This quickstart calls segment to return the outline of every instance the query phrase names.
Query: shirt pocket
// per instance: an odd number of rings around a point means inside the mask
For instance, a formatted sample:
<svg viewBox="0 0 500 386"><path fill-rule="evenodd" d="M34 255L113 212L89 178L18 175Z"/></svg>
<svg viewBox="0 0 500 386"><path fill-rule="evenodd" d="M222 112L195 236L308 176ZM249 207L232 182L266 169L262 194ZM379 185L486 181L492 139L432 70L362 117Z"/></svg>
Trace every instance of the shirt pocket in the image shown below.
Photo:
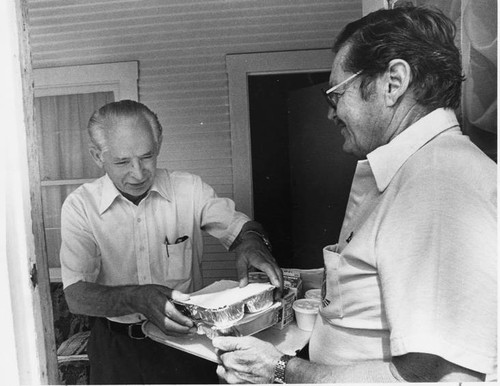
<svg viewBox="0 0 500 386"><path fill-rule="evenodd" d="M334 245L326 246L323 250L324 263L325 267L322 286L322 301L320 309L320 314L327 319L334 319L343 318L344 315L342 294L339 275L342 257L337 251L338 245Z"/></svg>
<svg viewBox="0 0 500 386"><path fill-rule="evenodd" d="M190 237L185 240L174 244L165 244L163 247L163 274L167 285L171 288L175 288L188 281L191 279L192 271L192 242Z"/></svg>

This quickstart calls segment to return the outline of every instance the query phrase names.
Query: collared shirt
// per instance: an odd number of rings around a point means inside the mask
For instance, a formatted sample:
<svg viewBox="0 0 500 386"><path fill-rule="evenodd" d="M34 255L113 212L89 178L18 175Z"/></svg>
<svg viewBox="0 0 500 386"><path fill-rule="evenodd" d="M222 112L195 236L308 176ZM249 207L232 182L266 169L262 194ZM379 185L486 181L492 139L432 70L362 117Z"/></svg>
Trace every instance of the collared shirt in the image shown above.
<svg viewBox="0 0 500 386"><path fill-rule="evenodd" d="M93 182L84 184L69 195L62 206L61 225L62 242L60 254L63 283L65 287L79 281L92 282L112 286L134 284L160 284L184 292L196 291L202 287L201 261L203 253L203 230L215 237L228 249L245 223L250 220L247 216L235 210L234 202L227 198L219 198L211 187L203 182L198 176L181 172L169 172L163 169L157 169L156 178L148 194L137 206L122 196L107 175ZM143 318L139 313L134 315L110 319L125 322L134 322Z"/></svg>
<svg viewBox="0 0 500 386"><path fill-rule="evenodd" d="M413 124L387 144L368 154L367 159L358 162L338 244L325 250L326 282L325 296L310 344L311 359L322 363L343 364L369 360L385 360L411 352L421 352L435 354L455 364L483 373L492 373L496 363L497 288L496 165L461 133L453 110L437 109Z"/></svg>

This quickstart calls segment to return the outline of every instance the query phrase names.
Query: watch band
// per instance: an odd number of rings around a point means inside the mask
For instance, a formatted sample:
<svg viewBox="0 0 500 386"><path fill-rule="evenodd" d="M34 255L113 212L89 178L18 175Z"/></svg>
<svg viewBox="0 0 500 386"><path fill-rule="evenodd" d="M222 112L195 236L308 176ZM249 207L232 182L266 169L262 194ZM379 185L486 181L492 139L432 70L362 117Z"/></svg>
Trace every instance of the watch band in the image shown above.
<svg viewBox="0 0 500 386"><path fill-rule="evenodd" d="M269 239L263 234L255 230L246 230L243 235L250 233L256 234L256 235L260 237L264 244L271 253L272 251L272 246Z"/></svg>
<svg viewBox="0 0 500 386"><path fill-rule="evenodd" d="M275 367L274 372L273 382L276 383L285 384L285 375L286 367L290 359L291 359L295 356L292 356L284 354L281 357L278 361Z"/></svg>

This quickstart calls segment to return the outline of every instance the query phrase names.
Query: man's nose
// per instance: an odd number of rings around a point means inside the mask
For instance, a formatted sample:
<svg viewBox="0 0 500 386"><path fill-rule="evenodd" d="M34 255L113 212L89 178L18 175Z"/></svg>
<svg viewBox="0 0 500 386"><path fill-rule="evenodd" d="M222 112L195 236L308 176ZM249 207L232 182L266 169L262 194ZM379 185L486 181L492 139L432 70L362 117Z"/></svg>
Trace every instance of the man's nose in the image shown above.
<svg viewBox="0 0 500 386"><path fill-rule="evenodd" d="M133 159L131 164L132 168L131 173L134 178L138 180L142 180L143 178L143 170L142 163L141 161L137 159Z"/></svg>

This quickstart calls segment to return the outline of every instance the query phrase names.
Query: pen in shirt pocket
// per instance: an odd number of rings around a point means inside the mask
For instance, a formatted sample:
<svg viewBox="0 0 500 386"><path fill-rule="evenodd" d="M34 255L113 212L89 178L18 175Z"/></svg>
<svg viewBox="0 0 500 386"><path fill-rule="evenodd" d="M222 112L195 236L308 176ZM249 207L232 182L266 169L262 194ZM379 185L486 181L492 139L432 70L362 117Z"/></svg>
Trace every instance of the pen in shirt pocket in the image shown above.
<svg viewBox="0 0 500 386"><path fill-rule="evenodd" d="M165 240L164 243L166 248L167 256L168 258L169 256L169 252L168 245L170 244L168 238L168 236L165 236Z"/></svg>
<svg viewBox="0 0 500 386"><path fill-rule="evenodd" d="M179 237L176 239L174 244L179 244L185 241L190 237L186 235L183 236ZM168 246L171 245L168 239L168 236L165 236L165 240L164 243L166 248L167 256L167 257L171 257L169 255L169 250Z"/></svg>

